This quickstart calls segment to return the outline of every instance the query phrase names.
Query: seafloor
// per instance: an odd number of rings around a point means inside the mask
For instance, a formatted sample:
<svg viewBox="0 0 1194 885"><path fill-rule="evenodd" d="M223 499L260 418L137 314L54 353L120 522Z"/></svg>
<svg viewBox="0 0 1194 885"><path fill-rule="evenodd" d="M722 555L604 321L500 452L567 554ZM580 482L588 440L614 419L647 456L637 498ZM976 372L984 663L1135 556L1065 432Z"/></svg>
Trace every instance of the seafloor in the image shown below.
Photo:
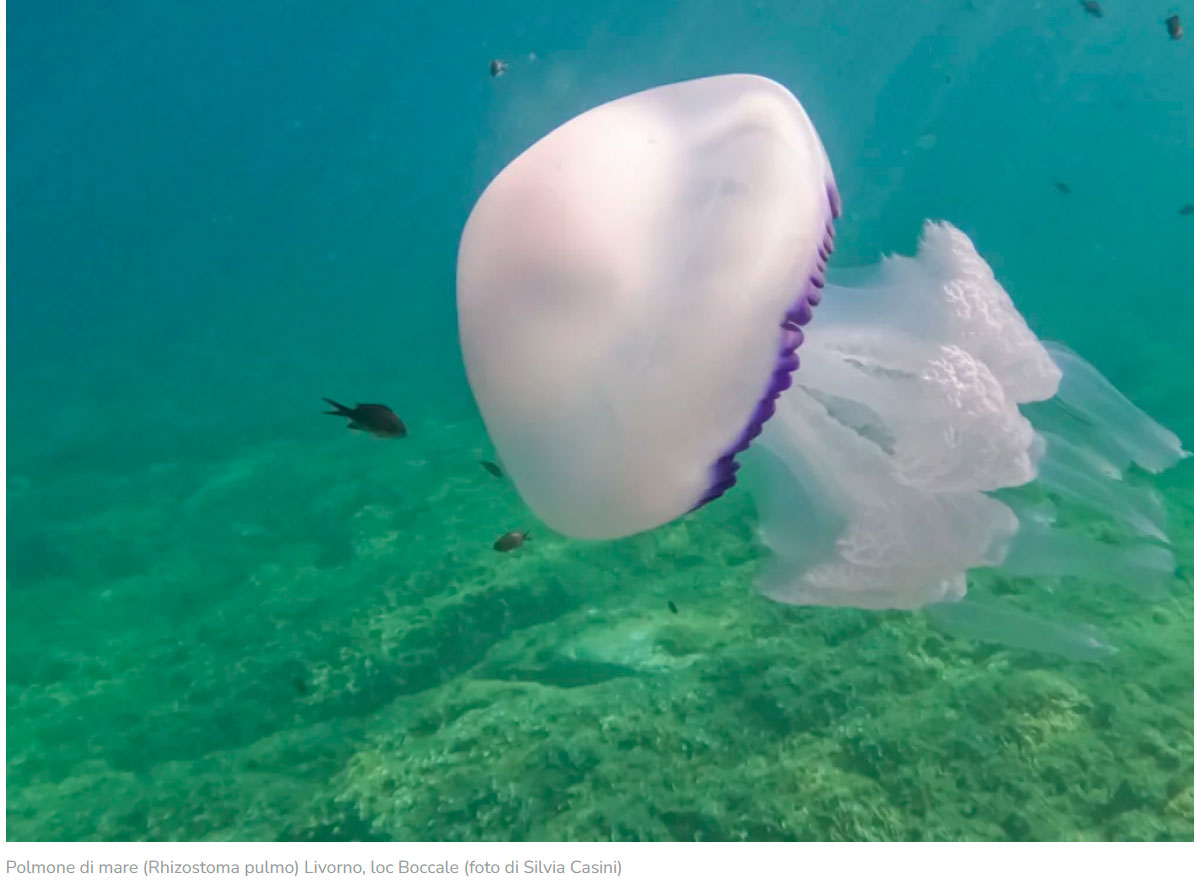
<svg viewBox="0 0 1194 885"><path fill-rule="evenodd" d="M327 443L281 443L110 474L79 470L9 478L8 709L8 838L13 840L640 839L1194 839L1194 582L1184 568L1159 597L1065 581L1033 584L978 575L976 592L1100 627L1119 653L1088 664L943 635L918 614L790 608L770 602L749 589L760 556L749 495L735 493L672 526L614 544L566 541L532 521L509 483L486 474L477 459L492 457L478 423L418 424L407 441L375 441L328 427ZM1194 462L1161 476L1178 562L1194 562ZM505 557L490 549L497 534L532 525L531 543Z"/></svg>

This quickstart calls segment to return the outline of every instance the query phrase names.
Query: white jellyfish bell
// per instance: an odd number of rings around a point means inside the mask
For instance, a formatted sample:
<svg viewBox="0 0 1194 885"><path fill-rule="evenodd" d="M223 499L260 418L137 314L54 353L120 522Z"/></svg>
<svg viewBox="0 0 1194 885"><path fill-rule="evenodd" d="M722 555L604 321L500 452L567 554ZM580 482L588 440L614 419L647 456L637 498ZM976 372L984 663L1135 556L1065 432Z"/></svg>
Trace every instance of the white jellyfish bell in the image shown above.
<svg viewBox="0 0 1194 885"><path fill-rule="evenodd" d="M990 565L1015 574L1109 574L1129 581L1174 570L1157 499L1120 480L1129 464L1160 472L1185 455L1177 438L1131 404L1076 353L1038 341L967 236L949 224L926 223L915 257L888 257L875 267L848 271L843 286L825 281L840 203L829 159L808 116L789 90L761 76L728 75L659 87L602 105L566 122L514 159L485 190L468 218L459 249L457 288L460 333L467 374L489 433L523 499L550 527L574 537L604 540L650 530L719 497L732 486L745 449L759 499L761 536L774 555L759 577L760 590L785 603L914 609L964 596L968 569ZM1050 492L1100 510L1139 538L1132 544L1109 544L1058 528L1035 507L991 494L1035 481ZM1032 633L1019 618L1000 633L1000 615L982 607L973 634ZM1054 649L1076 640L1049 635L1027 643ZM950 607L951 626L964 628L967 620ZM1020 406L1035 402L1032 423Z"/></svg>

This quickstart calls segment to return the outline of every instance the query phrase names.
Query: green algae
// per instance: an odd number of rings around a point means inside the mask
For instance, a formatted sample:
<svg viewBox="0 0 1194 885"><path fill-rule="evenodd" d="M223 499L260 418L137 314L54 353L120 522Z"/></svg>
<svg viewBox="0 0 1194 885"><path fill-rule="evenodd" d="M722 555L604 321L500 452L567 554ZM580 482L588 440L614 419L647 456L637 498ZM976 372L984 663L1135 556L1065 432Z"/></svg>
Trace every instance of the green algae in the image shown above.
<svg viewBox="0 0 1194 885"><path fill-rule="evenodd" d="M9 593L8 827L13 839L1194 839L1194 687L1190 684L1194 591L1186 571L1155 601L1078 582L1039 583L978 573L971 592L1028 606L1038 615L1096 621L1121 651L1093 666L939 633L921 614L787 608L753 594L749 585L763 550L751 539L749 498L731 497L656 533L607 544L571 542L540 529L535 545L508 557L492 552L492 537L528 518L512 490L474 469L474 449L457 443L460 426L425 427L426 443L404 449L348 439L316 449L268 445L231 462L158 465L120 481L65 477L77 506L52 541L73 554L41 572L29 562ZM1194 555L1189 467L1163 484L1180 562ZM12 513L29 526L67 490L51 482L16 496ZM181 513L162 488L185 495Z"/></svg>

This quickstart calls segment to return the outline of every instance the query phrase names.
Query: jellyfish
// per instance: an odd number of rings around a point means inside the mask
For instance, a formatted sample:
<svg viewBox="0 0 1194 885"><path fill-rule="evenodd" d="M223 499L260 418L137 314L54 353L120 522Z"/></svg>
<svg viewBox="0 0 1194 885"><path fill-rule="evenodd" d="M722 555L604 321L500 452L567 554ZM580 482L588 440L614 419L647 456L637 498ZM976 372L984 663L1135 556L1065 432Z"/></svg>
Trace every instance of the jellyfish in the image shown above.
<svg viewBox="0 0 1194 885"><path fill-rule="evenodd" d="M842 203L827 153L802 104L781 84L755 75L725 75L652 88L590 109L544 136L506 166L481 194L461 234L457 268L458 327L466 372L484 423L519 494L543 522L563 535L600 541L648 531L707 505L742 481L757 498L760 537L771 553L756 581L762 593L788 604L912 610L964 600L969 572L986 566L1016 575L1085 575L1147 584L1174 571L1161 503L1153 493L1124 479L1131 466L1159 473L1187 455L1177 437L1128 401L1096 369L1067 347L1038 340L967 235L945 221L925 223L915 254L827 274ZM1061 524L1048 509L1054 500L1070 501L1118 527L1113 541ZM1020 617L974 608L983 636L999 631L1042 636ZM957 608L942 620L964 624L967 609ZM1057 640L1090 651L1091 641Z"/></svg>

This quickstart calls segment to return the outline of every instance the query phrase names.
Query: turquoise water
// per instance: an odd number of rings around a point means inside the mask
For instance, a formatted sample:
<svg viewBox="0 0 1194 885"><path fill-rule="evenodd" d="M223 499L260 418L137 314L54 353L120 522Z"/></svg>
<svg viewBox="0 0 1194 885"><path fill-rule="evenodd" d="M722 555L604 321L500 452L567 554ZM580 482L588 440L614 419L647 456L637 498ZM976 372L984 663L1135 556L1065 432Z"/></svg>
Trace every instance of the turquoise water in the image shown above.
<svg viewBox="0 0 1194 885"><path fill-rule="evenodd" d="M972 236L1036 332L1073 346L1149 413L1191 442L1194 217L1177 211L1194 200L1194 41L1170 42L1156 11L1108 1L1099 20L1073 2L805 3L636 2L595 3L284 4L9 6L7 825L9 839L1192 839L1194 828L1194 462L1141 482L1163 492L1180 570L1162 591L975 576L975 593L1012 598L1039 614L1095 623L1120 652L1094 665L968 641L940 632L919 614L784 608L751 591L761 556L750 497L734 493L672 526L614 543L580 544L541 528L508 484L477 466L493 454L466 385L456 340L453 277L458 232L486 181L535 138L584 108L642 88L698 76L747 70L781 80L804 102L830 153L844 201L835 265L911 250L924 218L947 218ZM360 438L322 415L322 397L393 405L412 431L406 440ZM492 552L494 537L530 525L536 540L510 557ZM487 73L495 56L511 65L499 80Z"/></svg>

